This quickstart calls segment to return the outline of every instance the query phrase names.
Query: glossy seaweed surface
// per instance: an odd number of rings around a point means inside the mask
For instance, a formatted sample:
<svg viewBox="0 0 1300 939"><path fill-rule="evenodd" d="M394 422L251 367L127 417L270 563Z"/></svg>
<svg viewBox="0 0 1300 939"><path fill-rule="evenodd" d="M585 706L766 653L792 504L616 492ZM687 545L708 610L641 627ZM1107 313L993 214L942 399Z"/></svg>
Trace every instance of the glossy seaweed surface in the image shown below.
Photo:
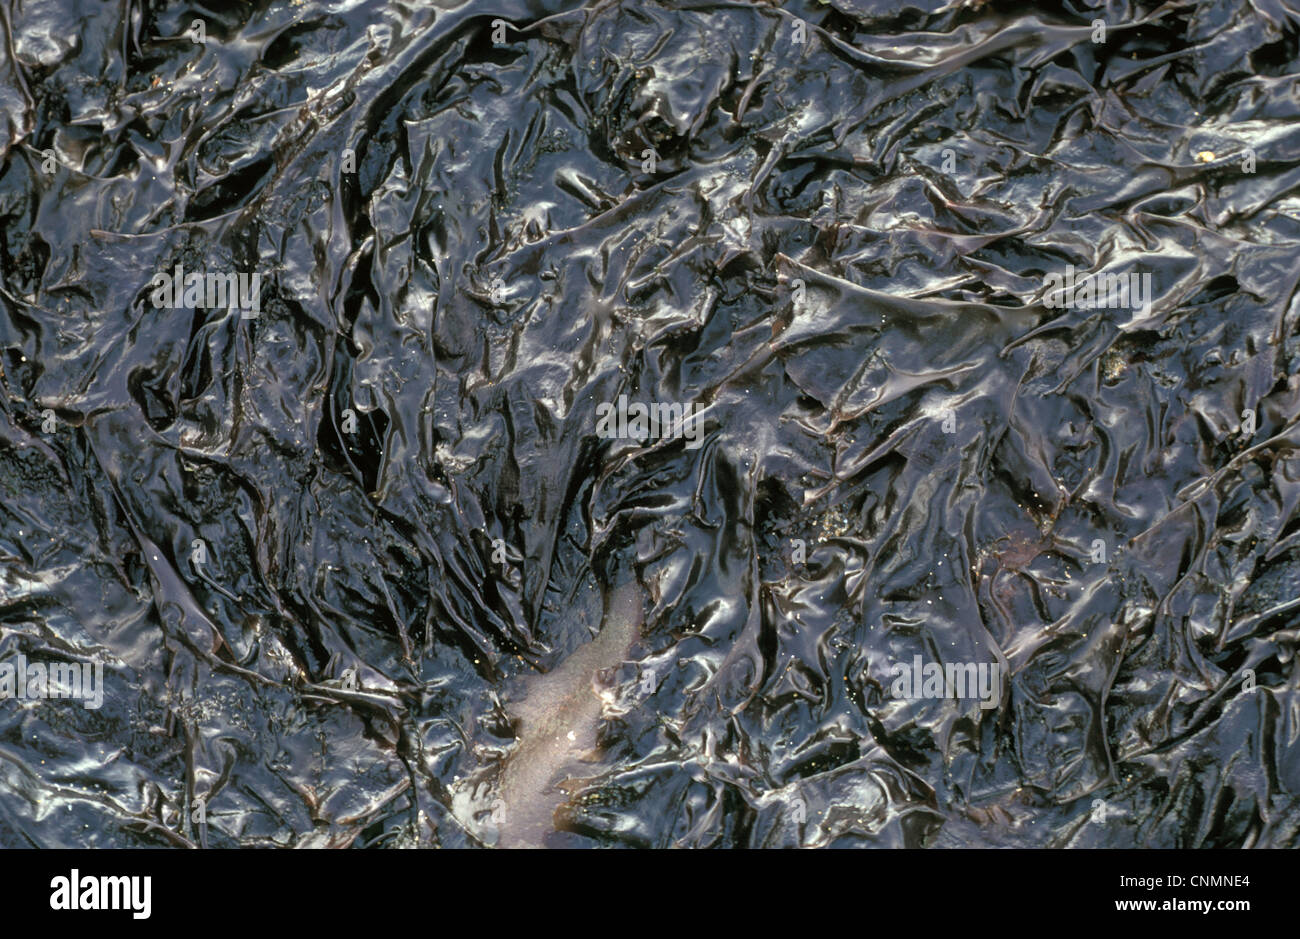
<svg viewBox="0 0 1300 939"><path fill-rule="evenodd" d="M1300 9L1293 0L1071 3L812 0L785 3L321 0L190 4L45 0L3 4L0 94L0 845L63 846L1291 846L1300 841Z"/></svg>

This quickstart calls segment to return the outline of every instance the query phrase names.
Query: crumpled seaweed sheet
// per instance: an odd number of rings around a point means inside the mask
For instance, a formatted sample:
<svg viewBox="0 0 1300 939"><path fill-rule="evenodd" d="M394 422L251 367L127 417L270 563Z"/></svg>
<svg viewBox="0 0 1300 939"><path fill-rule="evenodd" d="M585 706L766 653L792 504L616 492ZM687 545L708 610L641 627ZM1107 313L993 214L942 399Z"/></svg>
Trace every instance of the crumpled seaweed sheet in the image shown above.
<svg viewBox="0 0 1300 939"><path fill-rule="evenodd" d="M634 563L648 596L645 638L611 675L606 765L566 810L575 843L653 846L1296 846L1300 841L1300 625L1300 292L1300 8L1291 0L1037 5L843 0L786 4L602 2L139 4L9 0L0 45L0 388L0 658L104 663L107 698L97 712L68 701L0 702L0 843L13 846L480 845L495 770L514 745L508 688L580 646L614 564ZM180 263L188 270L262 272L261 316L153 307L150 279ZM891 697L892 663L1004 660L1009 673L999 705ZM598 438L595 408L620 396L705 408L701 448ZM1048 308L1043 278L1066 268L1150 272L1150 310ZM196 538L207 546L202 576L188 560Z"/></svg>

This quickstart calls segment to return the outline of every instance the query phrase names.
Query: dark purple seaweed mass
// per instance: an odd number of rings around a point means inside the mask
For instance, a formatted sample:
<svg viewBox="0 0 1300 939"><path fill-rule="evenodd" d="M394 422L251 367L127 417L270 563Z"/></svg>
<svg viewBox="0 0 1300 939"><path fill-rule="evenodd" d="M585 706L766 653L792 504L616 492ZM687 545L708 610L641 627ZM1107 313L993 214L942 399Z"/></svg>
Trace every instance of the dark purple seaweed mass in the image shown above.
<svg viewBox="0 0 1300 939"><path fill-rule="evenodd" d="M1300 7L1292 0L1088 4L853 0L757 2L182 3L48 0L3 4L0 73L0 662L103 666L102 708L69 699L0 699L0 846L483 846L502 764L517 747L519 688L590 640L618 571L633 571L645 596L645 630L624 659L603 671L602 752L556 816L566 846L1300 846ZM894 675L916 661L998 666L996 700L897 695ZM182 272L258 275L253 310L154 302L156 275ZM674 402L698 415L701 441L598 433L599 408ZM1126 306L1058 302L1049 286L1103 272L1150 291Z"/></svg>

